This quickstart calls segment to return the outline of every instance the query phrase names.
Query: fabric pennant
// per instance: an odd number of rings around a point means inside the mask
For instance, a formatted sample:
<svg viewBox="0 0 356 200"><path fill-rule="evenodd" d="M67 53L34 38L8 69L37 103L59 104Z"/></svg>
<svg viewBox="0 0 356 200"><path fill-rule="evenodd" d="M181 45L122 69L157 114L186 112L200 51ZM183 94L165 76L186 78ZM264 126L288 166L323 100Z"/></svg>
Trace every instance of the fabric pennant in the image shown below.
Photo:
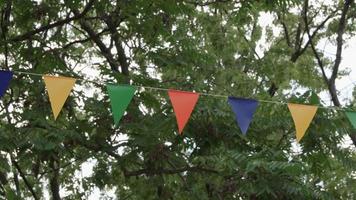
<svg viewBox="0 0 356 200"><path fill-rule="evenodd" d="M132 86L111 85L109 84L105 87L107 87L108 92L114 120L116 126L124 114L126 109L131 101L133 97L136 90L136 88Z"/></svg>
<svg viewBox="0 0 356 200"><path fill-rule="evenodd" d="M168 93L171 102L175 113L178 126L179 134L182 134L182 132L191 115L192 112L197 102L199 97L199 93L190 92L173 90L169 90Z"/></svg>
<svg viewBox="0 0 356 200"><path fill-rule="evenodd" d="M355 130L356 128L356 112L352 111L349 111L345 112L346 115L352 125Z"/></svg>
<svg viewBox="0 0 356 200"><path fill-rule="evenodd" d="M0 98L2 97L8 88L9 85L11 80L12 80L13 74L13 72L9 71L0 71Z"/></svg>
<svg viewBox="0 0 356 200"><path fill-rule="evenodd" d="M298 104L288 103L288 107L292 116L295 125L296 131L296 138L298 142L301 140L309 126L311 122L315 115L318 108L317 106L307 105Z"/></svg>
<svg viewBox="0 0 356 200"><path fill-rule="evenodd" d="M252 120L254 114L258 106L258 101L253 99L248 99L232 97L228 97L228 101L232 109L235 114L237 123L240 128L240 129L245 136Z"/></svg>
<svg viewBox="0 0 356 200"><path fill-rule="evenodd" d="M58 76L60 77L55 76L45 75L43 77L48 94L51 105L52 110L54 115L54 119L56 120L66 100L69 95L75 84L76 80L75 78L66 77Z"/></svg>

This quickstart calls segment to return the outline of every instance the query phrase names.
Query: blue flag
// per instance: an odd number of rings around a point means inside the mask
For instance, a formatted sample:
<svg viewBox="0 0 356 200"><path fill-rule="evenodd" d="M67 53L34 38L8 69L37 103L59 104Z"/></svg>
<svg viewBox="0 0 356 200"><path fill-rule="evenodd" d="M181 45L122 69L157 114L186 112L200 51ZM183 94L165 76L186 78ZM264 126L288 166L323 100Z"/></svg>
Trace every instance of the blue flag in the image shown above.
<svg viewBox="0 0 356 200"><path fill-rule="evenodd" d="M2 97L7 89L9 85L13 75L14 74L10 71L0 71L0 97Z"/></svg>
<svg viewBox="0 0 356 200"><path fill-rule="evenodd" d="M232 97L228 97L228 101L233 110L235 114L237 123L241 130L245 136L251 121L258 105L258 101L253 99L247 99Z"/></svg>

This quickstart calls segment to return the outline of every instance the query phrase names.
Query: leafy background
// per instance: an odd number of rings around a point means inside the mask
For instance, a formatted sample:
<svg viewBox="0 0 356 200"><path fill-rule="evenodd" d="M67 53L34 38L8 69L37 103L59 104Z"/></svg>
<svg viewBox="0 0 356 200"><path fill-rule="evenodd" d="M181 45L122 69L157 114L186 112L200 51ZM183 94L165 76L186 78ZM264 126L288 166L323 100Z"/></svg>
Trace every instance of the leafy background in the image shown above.
<svg viewBox="0 0 356 200"><path fill-rule="evenodd" d="M225 99L201 97L183 134L178 136L174 115L166 92L139 88L118 128L114 126L104 82L131 84L219 94L225 94L277 101L325 105L316 95L329 93L335 106L353 107L355 101L339 102L335 85L337 78L347 75L347 71L339 70L338 56L343 54L338 48L334 57L316 48L317 44L326 40L342 49L346 41L355 35L355 1L297 1L275 0L253 1L206 0L202 1L180 0L130 1L100 0L60 0L2 0L1 5L0 60L2 69L43 74L58 74L88 80L78 82L57 120L53 119L44 85L41 77L17 73L1 103L0 124L0 199L87 199L95 191L100 190L102 199L110 199L109 190L117 199L355 199L355 134L342 112L320 108L301 144L296 144L294 126L287 107L273 104L261 104L246 136L242 135L234 120L234 116ZM261 26L258 19L266 13L273 17L273 26ZM87 164L93 165L93 171L84 177L80 175ZM344 147L345 139L353 144Z"/></svg>

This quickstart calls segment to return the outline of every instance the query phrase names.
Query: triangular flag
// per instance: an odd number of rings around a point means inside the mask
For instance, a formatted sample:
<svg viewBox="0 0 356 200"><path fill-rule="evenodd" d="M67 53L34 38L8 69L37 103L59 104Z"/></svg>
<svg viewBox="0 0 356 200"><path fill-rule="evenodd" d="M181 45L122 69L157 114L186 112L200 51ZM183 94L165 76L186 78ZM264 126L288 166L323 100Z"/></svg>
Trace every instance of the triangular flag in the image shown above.
<svg viewBox="0 0 356 200"><path fill-rule="evenodd" d="M310 97L310 103L313 105L319 105L320 104L320 100L317 94L313 91L312 92L312 93Z"/></svg>
<svg viewBox="0 0 356 200"><path fill-rule="evenodd" d="M106 86L109 94L112 111L115 125L117 125L120 120L122 117L127 107L131 101L133 97L136 90L136 88L132 86L109 85L108 85Z"/></svg>
<svg viewBox="0 0 356 200"><path fill-rule="evenodd" d="M48 94L55 120L58 116L66 100L75 84L76 80L75 78L66 77L58 76L60 77L55 76L45 75L43 77Z"/></svg>
<svg viewBox="0 0 356 200"><path fill-rule="evenodd" d="M351 123L354 129L355 128L356 130L356 112L350 111L349 111L345 112L345 113L347 117Z"/></svg>
<svg viewBox="0 0 356 200"><path fill-rule="evenodd" d="M228 97L228 101L232 109L235 114L237 123L240 128L240 129L244 135L245 135L248 129L258 105L258 101L253 99L247 99L232 97Z"/></svg>
<svg viewBox="0 0 356 200"><path fill-rule="evenodd" d="M296 131L296 136L298 143L304 135L310 124L315 115L318 108L317 106L308 105L296 104L288 103L288 107L292 116L295 125Z"/></svg>
<svg viewBox="0 0 356 200"><path fill-rule="evenodd" d="M169 90L168 93L171 102L175 113L178 126L179 133L181 134L185 126L188 121L193 110L197 102L199 97L198 93L182 91L173 90Z"/></svg>
<svg viewBox="0 0 356 200"><path fill-rule="evenodd" d="M6 90L7 90L11 80L13 76L13 73L10 71L0 71L0 99L4 94Z"/></svg>

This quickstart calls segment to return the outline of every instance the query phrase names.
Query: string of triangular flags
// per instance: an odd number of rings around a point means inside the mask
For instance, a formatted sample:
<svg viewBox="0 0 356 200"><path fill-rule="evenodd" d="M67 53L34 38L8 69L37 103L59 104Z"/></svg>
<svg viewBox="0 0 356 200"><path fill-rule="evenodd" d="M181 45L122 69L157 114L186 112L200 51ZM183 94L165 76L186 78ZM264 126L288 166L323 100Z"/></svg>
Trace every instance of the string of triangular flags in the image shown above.
<svg viewBox="0 0 356 200"><path fill-rule="evenodd" d="M236 121L242 133L246 135L251 122L259 104L259 102L272 103L278 103L287 104L289 110L295 125L297 142L299 142L305 134L317 111L320 106L309 105L289 103L285 103L273 101L260 100L219 95L201 93L175 90L171 89L149 87L147 86L137 86L145 88L163 90L167 91L171 103L175 114L178 127L179 134L182 134L183 130L189 119L198 101L200 95L204 95L227 98L227 100L231 108L235 115ZM69 77L46 75L24 72L0 71L0 98L2 97L8 88L13 77L13 72L31 75L42 76L49 98L55 121L74 86L77 80L77 79ZM122 85L106 84L107 91L110 99L111 108L115 125L119 124L120 120L124 114L134 95L137 87L132 85ZM345 113L354 128L356 128L356 112L352 111L346 111ZM320 107L323 108L327 108L334 109L329 107Z"/></svg>

